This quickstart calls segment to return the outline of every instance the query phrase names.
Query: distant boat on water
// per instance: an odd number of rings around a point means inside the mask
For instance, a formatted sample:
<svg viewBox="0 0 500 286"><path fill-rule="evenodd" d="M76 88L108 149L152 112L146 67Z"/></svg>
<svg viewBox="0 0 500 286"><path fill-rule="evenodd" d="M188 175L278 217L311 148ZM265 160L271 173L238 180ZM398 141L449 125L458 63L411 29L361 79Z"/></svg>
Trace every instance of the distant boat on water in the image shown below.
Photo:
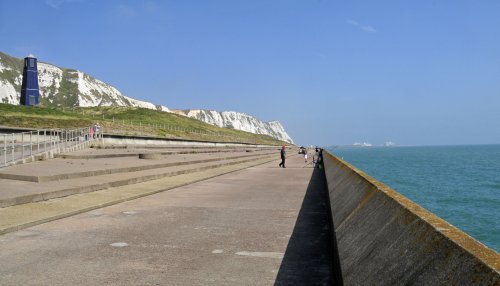
<svg viewBox="0 0 500 286"><path fill-rule="evenodd" d="M369 143L365 142L362 143L356 142L352 145L358 147L372 147L373 145Z"/></svg>

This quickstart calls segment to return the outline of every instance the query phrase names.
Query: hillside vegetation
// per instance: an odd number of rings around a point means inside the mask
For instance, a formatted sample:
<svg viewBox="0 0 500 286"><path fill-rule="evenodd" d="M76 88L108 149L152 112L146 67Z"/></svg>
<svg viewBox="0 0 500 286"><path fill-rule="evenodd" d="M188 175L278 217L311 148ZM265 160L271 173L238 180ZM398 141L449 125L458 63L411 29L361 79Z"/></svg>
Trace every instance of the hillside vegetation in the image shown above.
<svg viewBox="0 0 500 286"><path fill-rule="evenodd" d="M220 128L200 121L175 114L142 108L132 107L92 107L84 108L80 107L68 108L19 106L7 104L0 104L0 125L10 127L20 127L38 129L61 128L61 129L88 126L98 123L102 126L105 134L111 134L135 136L145 136L208 141L279 145L286 143L265 135L260 135L228 128Z"/></svg>

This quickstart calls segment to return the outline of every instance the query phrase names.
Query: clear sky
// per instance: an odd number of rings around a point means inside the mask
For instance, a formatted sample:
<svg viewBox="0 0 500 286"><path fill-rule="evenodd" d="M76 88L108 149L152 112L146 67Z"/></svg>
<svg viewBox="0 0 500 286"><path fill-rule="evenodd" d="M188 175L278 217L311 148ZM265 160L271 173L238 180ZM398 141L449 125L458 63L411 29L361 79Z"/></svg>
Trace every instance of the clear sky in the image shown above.
<svg viewBox="0 0 500 286"><path fill-rule="evenodd" d="M423 145L500 143L500 0L347 1L277 0L177 1L23 0L0 0L0 51L19 57L34 53L40 60L63 67L79 69L114 86L128 96L177 109L207 109L245 112L263 120L279 120L297 144L338 145L364 141L378 145L390 140L400 145Z"/></svg>

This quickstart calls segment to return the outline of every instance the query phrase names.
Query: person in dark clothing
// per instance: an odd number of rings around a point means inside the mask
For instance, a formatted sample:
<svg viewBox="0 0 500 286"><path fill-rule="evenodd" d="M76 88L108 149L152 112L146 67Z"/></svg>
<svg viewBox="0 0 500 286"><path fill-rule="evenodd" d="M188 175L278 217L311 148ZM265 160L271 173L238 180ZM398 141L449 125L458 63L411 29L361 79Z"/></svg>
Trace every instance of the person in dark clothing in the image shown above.
<svg viewBox="0 0 500 286"><path fill-rule="evenodd" d="M323 150L321 147L319 150L318 162L318 166L321 170L322 169L324 168L323 163L323 153L322 155Z"/></svg>
<svg viewBox="0 0 500 286"><path fill-rule="evenodd" d="M285 168L285 158L286 154L285 145L283 145L280 152L282 162L278 165L281 167Z"/></svg>

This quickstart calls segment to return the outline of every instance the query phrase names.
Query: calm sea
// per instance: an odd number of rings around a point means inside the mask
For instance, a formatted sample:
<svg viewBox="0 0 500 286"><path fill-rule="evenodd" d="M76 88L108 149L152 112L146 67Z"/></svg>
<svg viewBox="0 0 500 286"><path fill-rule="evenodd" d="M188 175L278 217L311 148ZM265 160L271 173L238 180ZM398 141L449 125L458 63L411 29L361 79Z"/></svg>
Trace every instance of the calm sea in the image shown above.
<svg viewBox="0 0 500 286"><path fill-rule="evenodd" d="M331 147L327 149L368 174L391 187L415 202L462 230L489 247L500 253L500 145L472 145L468 146L399 147Z"/></svg>

